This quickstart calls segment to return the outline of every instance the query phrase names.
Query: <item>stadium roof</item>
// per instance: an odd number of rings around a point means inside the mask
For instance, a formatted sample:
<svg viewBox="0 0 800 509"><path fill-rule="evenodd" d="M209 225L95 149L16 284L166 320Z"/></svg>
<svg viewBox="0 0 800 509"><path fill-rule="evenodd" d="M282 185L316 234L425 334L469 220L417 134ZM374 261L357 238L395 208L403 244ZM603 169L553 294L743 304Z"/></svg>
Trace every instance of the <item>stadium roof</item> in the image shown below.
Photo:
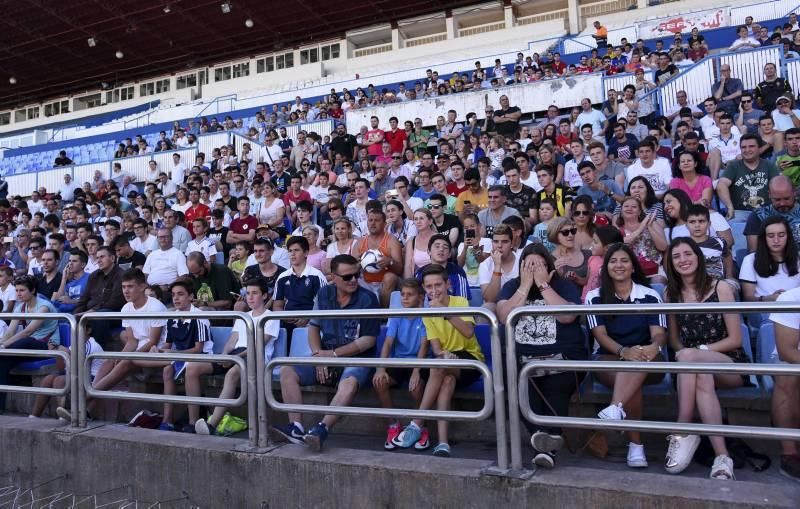
<svg viewBox="0 0 800 509"><path fill-rule="evenodd" d="M226 0L72 0L57 2L46 0L17 0L4 3L0 18L0 110L66 95L97 89L101 82L114 83L140 80L239 57L246 57L342 36L348 30L474 4L477 0L373 0L366 2L347 0L230 0L231 12L223 15L221 5ZM247 29L244 24L248 17L254 21L254 28ZM96 39L96 46L90 47L88 38ZM120 59L114 55L120 50L125 56ZM11 76L17 80L15 85L8 83Z"/></svg>

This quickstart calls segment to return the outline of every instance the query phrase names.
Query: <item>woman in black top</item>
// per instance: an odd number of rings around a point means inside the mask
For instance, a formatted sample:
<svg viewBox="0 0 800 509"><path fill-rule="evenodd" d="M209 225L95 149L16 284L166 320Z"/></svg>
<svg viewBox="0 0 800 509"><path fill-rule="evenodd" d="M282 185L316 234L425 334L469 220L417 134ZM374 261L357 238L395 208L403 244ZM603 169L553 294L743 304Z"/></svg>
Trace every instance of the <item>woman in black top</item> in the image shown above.
<svg viewBox="0 0 800 509"><path fill-rule="evenodd" d="M520 257L519 276L507 282L502 289L497 307L498 317L503 324L513 308L529 305L563 305L580 303L580 293L575 284L558 276L553 258L544 245L537 243L525 247ZM586 337L580 326L577 315L530 315L520 318L515 326L516 353L520 366L533 359L586 359L588 355ZM568 415L569 401L583 379L583 373L547 371L542 373L536 373L530 379L529 395L531 408L538 415ZM535 425L524 420L526 426L532 434L531 442L535 451L534 464L551 469L554 465L555 452L564 444L560 428L551 428Z"/></svg>

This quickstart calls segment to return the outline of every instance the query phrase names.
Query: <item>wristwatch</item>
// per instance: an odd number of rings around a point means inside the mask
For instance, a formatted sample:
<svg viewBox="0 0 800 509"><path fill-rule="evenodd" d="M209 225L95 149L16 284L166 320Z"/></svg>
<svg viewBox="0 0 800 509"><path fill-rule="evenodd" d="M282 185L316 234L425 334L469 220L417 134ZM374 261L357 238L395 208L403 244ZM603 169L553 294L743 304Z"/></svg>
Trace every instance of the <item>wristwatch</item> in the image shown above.
<svg viewBox="0 0 800 509"><path fill-rule="evenodd" d="M697 349L702 350L708 351L709 349L708 345L704 344L702 344L698 346Z"/></svg>
<svg viewBox="0 0 800 509"><path fill-rule="evenodd" d="M551 288L550 284L546 282L539 285L538 286L540 292L544 291L548 289L552 289Z"/></svg>

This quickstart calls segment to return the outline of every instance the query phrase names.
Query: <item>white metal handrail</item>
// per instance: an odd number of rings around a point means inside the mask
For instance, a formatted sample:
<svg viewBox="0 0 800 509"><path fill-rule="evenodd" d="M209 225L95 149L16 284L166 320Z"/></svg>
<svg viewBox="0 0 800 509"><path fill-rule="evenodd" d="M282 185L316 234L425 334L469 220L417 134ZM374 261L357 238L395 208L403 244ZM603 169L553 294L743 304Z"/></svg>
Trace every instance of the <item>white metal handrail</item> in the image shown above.
<svg viewBox="0 0 800 509"><path fill-rule="evenodd" d="M36 350L14 349L0 349L0 357L5 356L17 357L48 358L60 358L64 361L67 371L70 371L69 353L59 350ZM20 393L59 397L67 395L70 391L69 378L66 378L64 388L51 388L33 387L10 385L0 385L0 392Z"/></svg>

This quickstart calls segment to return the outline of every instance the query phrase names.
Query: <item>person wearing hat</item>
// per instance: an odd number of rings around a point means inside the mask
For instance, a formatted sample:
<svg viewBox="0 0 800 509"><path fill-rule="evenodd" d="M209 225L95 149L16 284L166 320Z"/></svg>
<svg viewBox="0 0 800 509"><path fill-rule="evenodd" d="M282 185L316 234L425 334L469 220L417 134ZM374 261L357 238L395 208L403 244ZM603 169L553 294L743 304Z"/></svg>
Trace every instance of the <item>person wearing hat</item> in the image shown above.
<svg viewBox="0 0 800 509"><path fill-rule="evenodd" d="M755 93L755 98L758 105L763 110L770 113L776 106L777 99L782 95L787 94L791 97L792 91L790 84L785 78L778 77L776 64L772 63L767 63L764 67L764 71L765 79L756 86Z"/></svg>
<svg viewBox="0 0 800 509"><path fill-rule="evenodd" d="M775 125L775 129L779 131L784 132L792 128L796 128L800 127L800 110L793 108L793 99L791 93L784 93L776 99L776 107L771 114Z"/></svg>

